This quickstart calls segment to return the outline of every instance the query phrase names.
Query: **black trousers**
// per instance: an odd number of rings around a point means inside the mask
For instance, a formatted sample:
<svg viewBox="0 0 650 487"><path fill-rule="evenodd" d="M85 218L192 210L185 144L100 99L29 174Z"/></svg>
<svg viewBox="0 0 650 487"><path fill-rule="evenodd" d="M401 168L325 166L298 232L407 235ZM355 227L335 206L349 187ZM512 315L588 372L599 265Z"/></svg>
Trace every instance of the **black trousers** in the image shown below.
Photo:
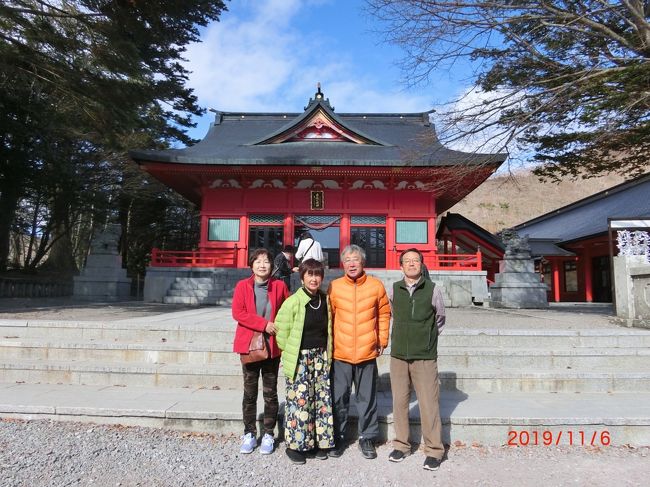
<svg viewBox="0 0 650 487"><path fill-rule="evenodd" d="M264 406L264 432L274 436L274 430L276 425L279 405L278 401L277 388L278 373L280 361L280 356L262 361L248 364L242 364L244 380L244 390L242 406L244 429L244 433L251 433L257 437L256 419L257 421L257 402L259 377L261 373L262 379Z"/></svg>
<svg viewBox="0 0 650 487"><path fill-rule="evenodd" d="M351 364L338 360L333 361L331 378L332 382L333 408L334 412L336 442L345 439L348 422L348 414L352 384L354 384L356 399L356 407L359 415L358 422L359 437L370 439L377 439L379 435L377 404L377 366L376 359L357 364Z"/></svg>

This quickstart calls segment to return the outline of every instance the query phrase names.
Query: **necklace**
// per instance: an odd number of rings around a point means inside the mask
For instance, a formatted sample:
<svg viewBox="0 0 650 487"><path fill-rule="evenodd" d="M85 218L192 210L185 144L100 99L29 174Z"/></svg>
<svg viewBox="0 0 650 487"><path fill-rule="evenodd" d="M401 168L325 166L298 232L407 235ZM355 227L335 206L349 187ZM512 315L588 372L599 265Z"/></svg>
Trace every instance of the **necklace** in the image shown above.
<svg viewBox="0 0 650 487"><path fill-rule="evenodd" d="M319 293L318 295L319 299L318 304L317 306L313 306L310 301L309 303L308 303L311 308L315 310L317 310L321 307L322 301L321 295Z"/></svg>

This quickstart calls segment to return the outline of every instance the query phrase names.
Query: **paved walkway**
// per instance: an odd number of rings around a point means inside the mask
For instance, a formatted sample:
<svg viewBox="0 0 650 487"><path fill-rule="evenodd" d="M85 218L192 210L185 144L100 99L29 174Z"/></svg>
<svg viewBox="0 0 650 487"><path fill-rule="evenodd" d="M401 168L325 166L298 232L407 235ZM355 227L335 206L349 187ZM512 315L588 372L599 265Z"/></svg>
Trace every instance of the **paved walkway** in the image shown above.
<svg viewBox="0 0 650 487"><path fill-rule="evenodd" d="M115 303L86 303L67 298L22 299L4 298L0 300L0 320L94 321L117 320L157 321L173 319L181 315L172 316L181 311L185 324L192 315L202 322L207 319L224 320L232 320L229 307L200 307L180 305L173 305L135 301ZM485 307L449 308L447 311L449 328L539 329L556 328L569 330L590 329L620 328L613 320L613 314L611 305L577 303L552 305L547 310L515 310L493 309Z"/></svg>

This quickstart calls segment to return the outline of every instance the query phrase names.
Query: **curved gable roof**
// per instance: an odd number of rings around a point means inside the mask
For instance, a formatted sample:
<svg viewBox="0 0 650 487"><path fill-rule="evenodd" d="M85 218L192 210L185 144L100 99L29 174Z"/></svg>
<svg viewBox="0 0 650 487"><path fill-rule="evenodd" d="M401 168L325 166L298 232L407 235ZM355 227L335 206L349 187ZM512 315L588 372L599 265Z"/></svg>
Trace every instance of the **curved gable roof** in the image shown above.
<svg viewBox="0 0 650 487"><path fill-rule="evenodd" d="M426 167L461 165L487 165L496 167L505 160L507 154L488 154L466 153L445 148L439 141L429 120L430 111L419 113L401 114L397 113L381 114L363 113L337 114L319 90L302 113L275 113L217 112L215 121L202 141L192 146L181 149L159 150L130 150L130 156L138 163L156 162L181 164L230 165L386 166L391 167L407 166ZM331 141L319 140L300 141L292 138L315 113L326 115L335 130L342 131L342 140Z"/></svg>

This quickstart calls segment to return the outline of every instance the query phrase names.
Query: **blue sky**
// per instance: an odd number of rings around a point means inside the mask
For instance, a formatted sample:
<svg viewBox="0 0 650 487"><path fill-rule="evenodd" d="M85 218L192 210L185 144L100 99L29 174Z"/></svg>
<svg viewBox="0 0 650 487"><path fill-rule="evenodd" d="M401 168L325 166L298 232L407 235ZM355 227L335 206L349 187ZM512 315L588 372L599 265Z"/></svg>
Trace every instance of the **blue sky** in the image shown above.
<svg viewBox="0 0 650 487"><path fill-rule="evenodd" d="M447 102L469 88L466 71L457 66L453 71L441 71L426 85L408 88L397 65L403 54L399 48L383 42L381 34L377 32L383 26L365 12L363 0L232 0L219 21L202 30L202 43L190 46L186 54L188 68L192 71L188 85L194 89L201 106L226 111L247 111L300 112L316 90L316 83L321 82L323 91L338 112L423 112ZM189 134L202 139L215 115L208 113Z"/></svg>

